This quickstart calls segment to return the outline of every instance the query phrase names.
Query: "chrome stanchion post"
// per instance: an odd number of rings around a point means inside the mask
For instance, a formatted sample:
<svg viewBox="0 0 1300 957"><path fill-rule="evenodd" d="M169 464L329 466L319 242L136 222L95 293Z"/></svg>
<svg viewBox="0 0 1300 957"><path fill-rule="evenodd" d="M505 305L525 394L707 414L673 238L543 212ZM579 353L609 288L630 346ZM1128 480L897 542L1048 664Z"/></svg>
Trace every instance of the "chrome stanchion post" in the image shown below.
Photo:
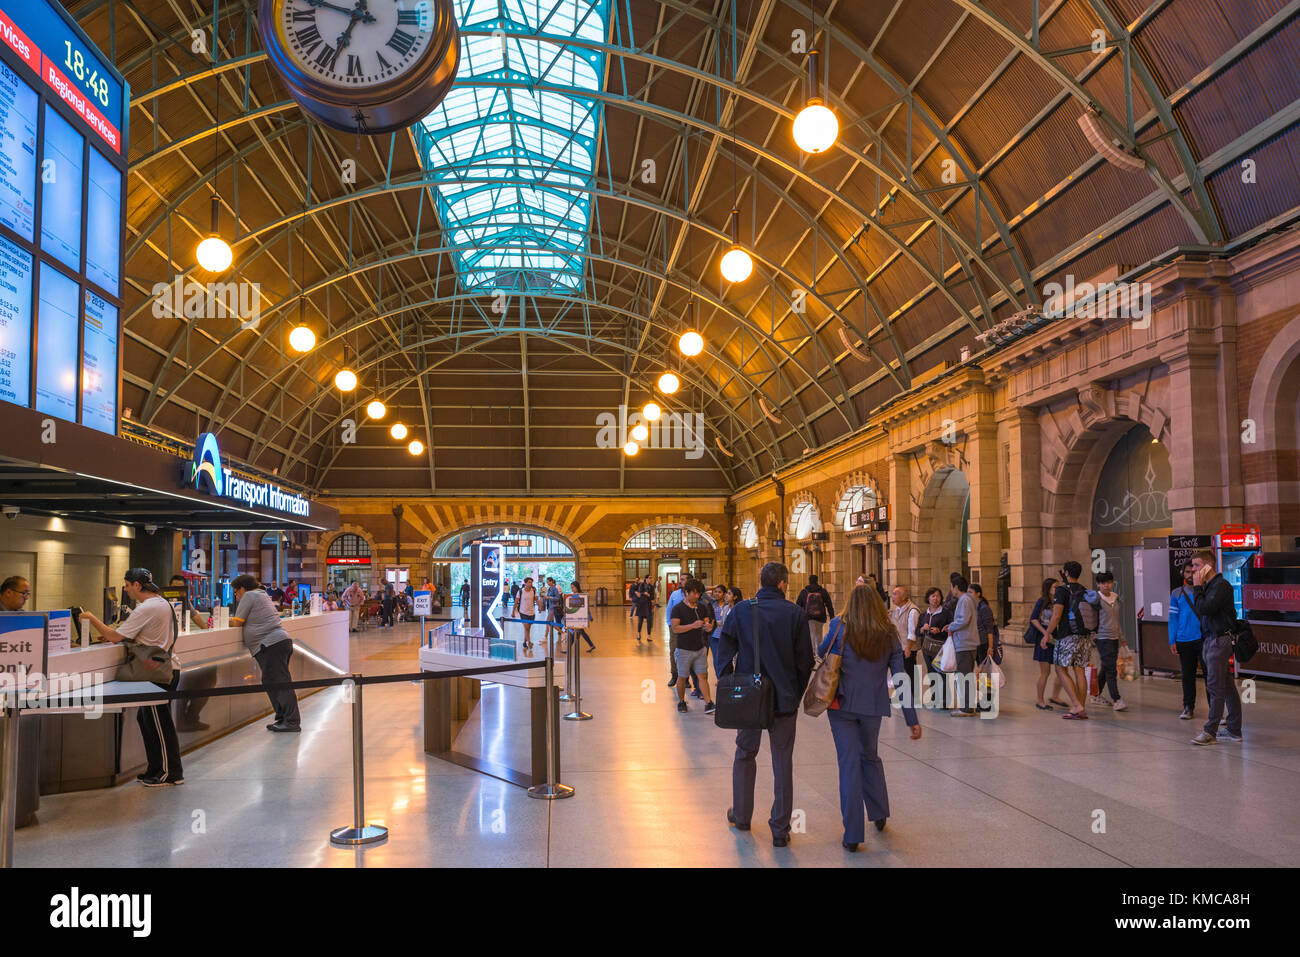
<svg viewBox="0 0 1300 957"><path fill-rule="evenodd" d="M574 661L574 637L568 629L564 629L563 633L565 637L566 675L564 690L559 696L560 701L568 702L574 700L573 685Z"/></svg>
<svg viewBox="0 0 1300 957"><path fill-rule="evenodd" d="M554 660L554 630L547 628L548 647L544 670L545 692L547 768L547 783L535 785L527 789L528 795L534 798L552 800L570 797L574 794L574 788L557 782L558 771L556 767L555 752L556 735L558 734L554 713L557 709L555 703Z"/></svg>
<svg viewBox="0 0 1300 957"><path fill-rule="evenodd" d="M18 754L19 742L18 729L20 713L14 700L5 705L0 716L0 869L13 867L13 850L16 819Z"/></svg>
<svg viewBox="0 0 1300 957"><path fill-rule="evenodd" d="M571 698L574 704L571 712L562 716L567 720L590 720L592 715L583 711L581 707L581 684L580 669L581 651L578 645L578 638L576 630L571 630L569 636L571 679L573 691Z"/></svg>
<svg viewBox="0 0 1300 957"><path fill-rule="evenodd" d="M364 818L364 779L363 756L362 693L361 675L355 674L351 676L353 694L352 725L354 787L354 824L350 827L342 827L331 831L330 838L331 843L348 846L370 844L385 840L388 835L388 828L381 826L366 826Z"/></svg>

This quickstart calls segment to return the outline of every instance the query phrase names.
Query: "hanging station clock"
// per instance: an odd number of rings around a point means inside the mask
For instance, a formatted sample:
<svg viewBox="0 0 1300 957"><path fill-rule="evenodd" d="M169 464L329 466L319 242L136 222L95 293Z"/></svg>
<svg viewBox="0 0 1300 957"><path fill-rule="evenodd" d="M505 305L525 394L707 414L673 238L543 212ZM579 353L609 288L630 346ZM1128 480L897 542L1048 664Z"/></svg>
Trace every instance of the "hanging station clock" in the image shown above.
<svg viewBox="0 0 1300 957"><path fill-rule="evenodd" d="M453 0L260 0L259 27L269 60L303 110L335 130L371 134L388 133L405 127L426 115L441 102L456 76L460 53Z"/></svg>

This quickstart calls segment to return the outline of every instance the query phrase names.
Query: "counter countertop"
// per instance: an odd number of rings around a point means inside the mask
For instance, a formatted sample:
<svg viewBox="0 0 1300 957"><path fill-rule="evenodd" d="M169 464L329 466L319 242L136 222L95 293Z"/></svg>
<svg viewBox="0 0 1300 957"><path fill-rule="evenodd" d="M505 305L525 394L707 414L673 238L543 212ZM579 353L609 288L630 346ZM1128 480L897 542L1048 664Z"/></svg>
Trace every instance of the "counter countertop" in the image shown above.
<svg viewBox="0 0 1300 957"><path fill-rule="evenodd" d="M182 669L195 666L236 653L248 653L240 627L180 632L174 650ZM105 642L85 647L75 646L70 651L49 655L49 673L85 674L114 672L125 656L121 644ZM346 646L348 619L348 612L328 612L323 614L282 618L281 623L292 639L313 646L316 653L331 657L327 641L313 642L313 639L327 637L321 633L338 627L344 640L344 661L333 661L336 666L347 670Z"/></svg>

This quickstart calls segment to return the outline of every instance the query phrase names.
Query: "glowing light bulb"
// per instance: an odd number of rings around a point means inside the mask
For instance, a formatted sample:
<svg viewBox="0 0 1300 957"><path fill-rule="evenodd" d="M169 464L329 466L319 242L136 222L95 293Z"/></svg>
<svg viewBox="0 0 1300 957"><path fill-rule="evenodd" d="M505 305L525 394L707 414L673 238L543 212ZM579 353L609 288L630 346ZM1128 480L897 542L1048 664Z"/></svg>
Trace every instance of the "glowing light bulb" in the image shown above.
<svg viewBox="0 0 1300 957"><path fill-rule="evenodd" d="M640 448L640 447L635 441L628 441L623 448L624 453L630 457L636 455Z"/></svg>
<svg viewBox="0 0 1300 957"><path fill-rule="evenodd" d="M638 443L646 441L649 434L648 427L644 424L638 424L632 429L631 436Z"/></svg>
<svg viewBox="0 0 1300 957"><path fill-rule="evenodd" d="M699 355L702 351L704 347L704 338L697 332L692 330L683 334L679 339L679 348L682 353L690 358Z"/></svg>
<svg viewBox="0 0 1300 957"><path fill-rule="evenodd" d="M386 406L381 400L372 400L367 406L367 415L372 419L382 419L386 414Z"/></svg>
<svg viewBox="0 0 1300 957"><path fill-rule="evenodd" d="M423 443L418 440L412 440L408 446L408 450L411 455L417 456L423 453L424 449Z"/></svg>
<svg viewBox="0 0 1300 957"><path fill-rule="evenodd" d="M215 273L223 272L231 266L233 259L233 251L227 242L218 235L210 235L199 243L196 250L196 258L200 266L207 271Z"/></svg>
<svg viewBox="0 0 1300 957"><path fill-rule="evenodd" d="M746 250L737 245L732 247L723 257L721 261L721 271L724 278L733 283L741 282L749 278L753 270L753 264L752 259Z"/></svg>
<svg viewBox="0 0 1300 957"><path fill-rule="evenodd" d="M662 411L659 405L653 401L647 403L642 410L642 414L647 421L656 421L660 418Z"/></svg>
<svg viewBox="0 0 1300 957"><path fill-rule="evenodd" d="M839 130L838 120L833 111L826 107L819 98L812 98L796 117L793 126L793 136L800 149L808 153L820 153L831 147L836 141Z"/></svg>
<svg viewBox="0 0 1300 957"><path fill-rule="evenodd" d="M670 395L676 393L680 386L680 380L676 375L670 372L666 372L660 376L658 383L658 390L665 394Z"/></svg>
<svg viewBox="0 0 1300 957"><path fill-rule="evenodd" d="M405 439L408 434L408 428L403 424L399 422L393 424L389 431L392 438L399 441Z"/></svg>
<svg viewBox="0 0 1300 957"><path fill-rule="evenodd" d="M334 381L335 386L341 391L346 392L352 391L357 387L358 381L357 376L351 370L343 369L336 374Z"/></svg>
<svg viewBox="0 0 1300 957"><path fill-rule="evenodd" d="M312 349L317 341L314 332L307 326L300 325L294 328L289 335L289 344L296 352L306 352Z"/></svg>

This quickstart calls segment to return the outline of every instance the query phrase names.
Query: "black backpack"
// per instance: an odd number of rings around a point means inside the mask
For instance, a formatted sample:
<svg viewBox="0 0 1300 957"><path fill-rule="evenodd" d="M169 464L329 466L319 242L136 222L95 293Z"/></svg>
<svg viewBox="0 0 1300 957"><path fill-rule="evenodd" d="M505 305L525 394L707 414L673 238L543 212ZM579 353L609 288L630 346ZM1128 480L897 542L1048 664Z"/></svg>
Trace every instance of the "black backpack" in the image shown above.
<svg viewBox="0 0 1300 957"><path fill-rule="evenodd" d="M1097 607L1087 600L1088 590L1078 583L1066 583L1070 593L1069 605L1067 611L1071 632L1082 637L1096 633L1098 622ZM1083 608L1084 605L1089 605L1087 609Z"/></svg>
<svg viewBox="0 0 1300 957"><path fill-rule="evenodd" d="M805 611L809 618L820 621L824 621L826 614L825 603L822 594L818 591L814 590L809 592L806 598L806 606Z"/></svg>
<svg viewBox="0 0 1300 957"><path fill-rule="evenodd" d="M1229 632L1233 639L1233 653L1238 664L1245 664L1253 657L1258 650L1258 642L1254 635L1250 623L1242 619L1236 619Z"/></svg>

